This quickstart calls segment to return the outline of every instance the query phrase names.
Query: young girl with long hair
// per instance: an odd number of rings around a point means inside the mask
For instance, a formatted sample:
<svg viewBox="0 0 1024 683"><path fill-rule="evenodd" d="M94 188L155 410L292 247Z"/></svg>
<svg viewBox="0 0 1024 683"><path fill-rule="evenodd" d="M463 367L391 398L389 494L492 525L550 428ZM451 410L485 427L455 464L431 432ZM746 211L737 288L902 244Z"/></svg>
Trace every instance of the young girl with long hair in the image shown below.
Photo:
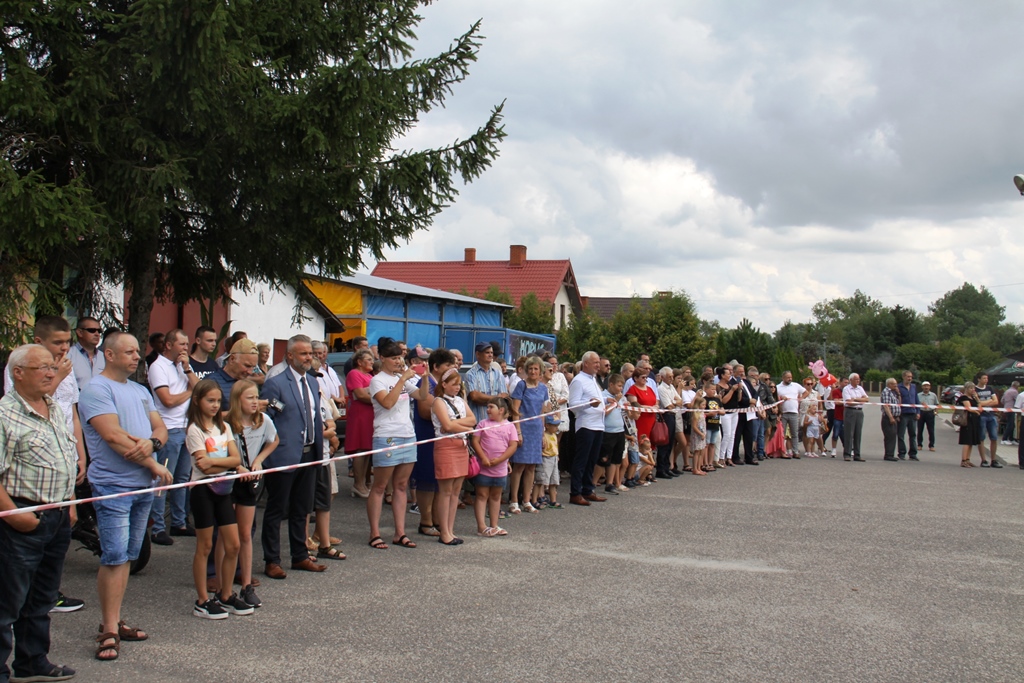
<svg viewBox="0 0 1024 683"><path fill-rule="evenodd" d="M693 459L691 472L695 475L706 475L708 468L706 434L707 430L704 410L706 406L706 399L698 394L692 401L692 410L689 414L691 429L689 447Z"/></svg>
<svg viewBox="0 0 1024 683"><path fill-rule="evenodd" d="M439 489L435 503L437 514L436 524L440 533L437 541L446 545L459 545L463 541L454 535L454 525L462 484L468 473L469 456L466 444L466 433L471 431L476 425L475 417L460 394L461 378L457 368L448 368L434 390L435 399L431 407L433 426L437 437L452 435L457 437L434 442L434 467Z"/></svg>
<svg viewBox="0 0 1024 683"><path fill-rule="evenodd" d="M518 447L518 434L514 424L508 421L514 415L511 404L505 397L494 397L487 403L487 417L478 424L479 429L491 427L471 434L472 446L481 464L481 471L474 480L476 491L474 506L478 535L486 537L503 536L508 534L499 524L501 494L507 480L508 462ZM486 515L490 518L491 526L485 524Z"/></svg>
<svg viewBox="0 0 1024 683"><path fill-rule="evenodd" d="M194 486L191 495L191 504L196 532L196 550L193 560L193 576L198 597L192 610L195 616L207 619L226 619L229 613L240 615L252 614L255 608L231 591L240 544L237 522L230 495L234 482L228 481ZM231 427L225 423L221 415L222 390L214 380L202 380L194 386L187 415L186 447L193 457L193 481L207 479L237 469L242 472L249 472L242 464ZM207 591L207 559L213 546L213 528L216 524L224 555L216 566L219 592L216 597L210 598Z"/></svg>
<svg viewBox="0 0 1024 683"><path fill-rule="evenodd" d="M264 462L279 444L276 427L270 417L259 410L259 389L253 381L239 379L232 388L226 421L235 435L243 466L254 472L254 477L235 480L232 495L239 534L240 594L241 599L254 607L261 607L261 602L254 592L252 584L252 535L258 490L261 483L258 477ZM218 559L223 553L223 547L218 543Z"/></svg>

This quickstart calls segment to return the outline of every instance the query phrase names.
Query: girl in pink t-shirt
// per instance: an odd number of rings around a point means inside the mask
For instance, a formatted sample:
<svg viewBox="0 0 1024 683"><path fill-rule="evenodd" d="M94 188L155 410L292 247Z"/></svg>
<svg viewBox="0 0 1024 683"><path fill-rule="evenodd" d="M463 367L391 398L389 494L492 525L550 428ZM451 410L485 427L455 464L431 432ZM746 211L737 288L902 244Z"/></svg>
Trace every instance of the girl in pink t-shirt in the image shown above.
<svg viewBox="0 0 1024 683"><path fill-rule="evenodd" d="M474 480L476 491L474 506L479 535L485 537L504 536L508 533L498 525L501 495L507 479L509 460L516 451L519 444L516 426L508 420L513 411L511 403L505 397L495 397L487 404L487 418L478 423L477 428L484 430L471 433L471 444L481 463L481 471ZM485 505L490 518L491 526L485 526Z"/></svg>

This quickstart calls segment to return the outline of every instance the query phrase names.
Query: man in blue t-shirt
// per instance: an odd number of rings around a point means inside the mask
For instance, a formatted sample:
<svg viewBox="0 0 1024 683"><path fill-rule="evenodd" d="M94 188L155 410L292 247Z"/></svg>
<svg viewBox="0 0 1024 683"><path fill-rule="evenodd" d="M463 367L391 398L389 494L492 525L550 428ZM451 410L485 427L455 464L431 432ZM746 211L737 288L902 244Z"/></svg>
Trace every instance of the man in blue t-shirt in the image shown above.
<svg viewBox="0 0 1024 683"><path fill-rule="evenodd" d="M147 390L129 379L140 363L139 344L133 335L116 331L108 336L102 347L105 363L104 370L85 386L79 400L79 410L90 457L88 476L94 495L103 496L145 489L155 482L161 485L171 484L172 474L158 460L158 453L169 434ZM124 625L121 615L121 606L132 560L138 557L146 531L153 495L149 492L93 502L102 551L97 584L102 612L99 646L96 656L103 661L118 657L117 638L143 639L147 635Z"/></svg>

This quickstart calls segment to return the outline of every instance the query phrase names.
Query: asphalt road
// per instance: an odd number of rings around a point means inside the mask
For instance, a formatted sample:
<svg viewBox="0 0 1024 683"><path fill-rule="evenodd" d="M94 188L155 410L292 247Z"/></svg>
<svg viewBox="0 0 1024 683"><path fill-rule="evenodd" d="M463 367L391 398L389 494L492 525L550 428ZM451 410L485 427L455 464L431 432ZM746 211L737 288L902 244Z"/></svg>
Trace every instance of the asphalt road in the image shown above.
<svg viewBox="0 0 1024 683"><path fill-rule="evenodd" d="M1024 557L1021 500L1024 476L1008 446L1003 448L1013 465L1002 470L960 469L956 435L943 424L937 453L922 452L922 462L883 463L877 411L866 414L865 464L829 458L776 461L659 483L586 508L548 510L507 520L508 538L478 539L469 511L460 512L457 528L467 542L451 549L426 539L417 549L370 550L363 501L339 495L333 513L334 528L350 558L317 575L292 571L284 582L265 579L258 592L265 604L254 615L213 622L192 617L191 543L182 538L171 548L156 547L149 567L130 581L124 617L152 634L148 642L123 644L119 661L110 664L93 660L93 638L99 621L95 590L96 559L85 551L69 553L64 590L88 601L80 613L54 615L52 660L76 667L81 681L575 681L1024 681Z"/></svg>

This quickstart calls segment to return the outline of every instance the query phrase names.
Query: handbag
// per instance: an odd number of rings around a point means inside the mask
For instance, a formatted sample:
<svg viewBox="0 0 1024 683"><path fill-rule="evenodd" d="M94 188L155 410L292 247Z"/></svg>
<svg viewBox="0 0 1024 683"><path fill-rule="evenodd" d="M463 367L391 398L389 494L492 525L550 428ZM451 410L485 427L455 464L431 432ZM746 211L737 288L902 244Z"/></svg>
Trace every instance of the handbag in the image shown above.
<svg viewBox="0 0 1024 683"><path fill-rule="evenodd" d="M969 418L966 409L961 408L955 410L951 418L951 421L954 426L963 427L967 426L969 422Z"/></svg>
<svg viewBox="0 0 1024 683"><path fill-rule="evenodd" d="M665 423L661 414L658 414L655 423L652 428L650 436L651 444L656 447L666 445L670 443L668 428L667 424Z"/></svg>
<svg viewBox="0 0 1024 683"><path fill-rule="evenodd" d="M469 453L468 469L467 478L471 479L479 475L481 470L480 462L477 456L473 453Z"/></svg>
<svg viewBox="0 0 1024 683"><path fill-rule="evenodd" d="M237 440L240 447L240 453L243 466L247 469L251 471L251 460L247 448L247 441L243 433ZM251 481L245 481L241 479L235 480L240 485L245 486L249 486L253 495L258 497L262 490L265 481L263 476Z"/></svg>

